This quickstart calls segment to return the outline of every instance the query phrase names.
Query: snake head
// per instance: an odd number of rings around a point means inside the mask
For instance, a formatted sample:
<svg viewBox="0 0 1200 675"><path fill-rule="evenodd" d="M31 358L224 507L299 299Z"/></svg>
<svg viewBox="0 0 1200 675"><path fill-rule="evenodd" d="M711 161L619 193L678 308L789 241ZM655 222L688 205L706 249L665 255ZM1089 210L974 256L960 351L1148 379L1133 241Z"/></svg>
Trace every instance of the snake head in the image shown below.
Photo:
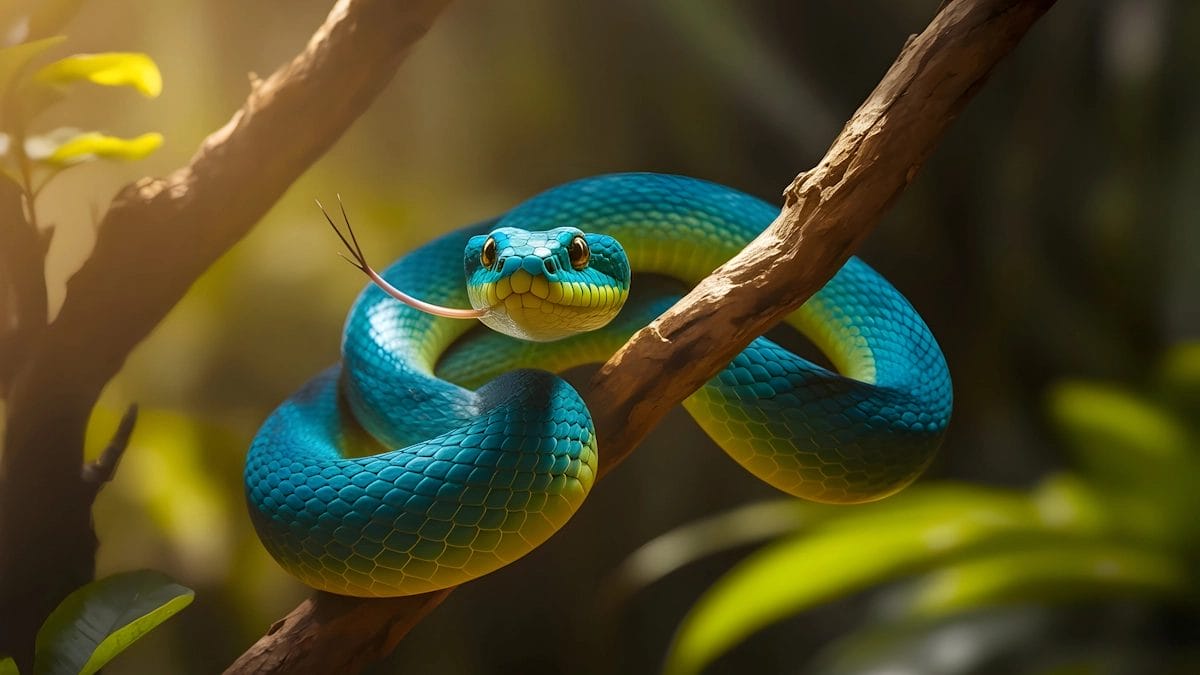
<svg viewBox="0 0 1200 675"><path fill-rule="evenodd" d="M624 250L615 239L607 235L587 234L574 227L562 227L540 232L502 226L489 234L472 237L465 248L465 268L468 294L473 308L487 312L480 320L493 329L516 338L540 342L551 341L603 327L616 316L626 300L630 283L630 265Z"/></svg>

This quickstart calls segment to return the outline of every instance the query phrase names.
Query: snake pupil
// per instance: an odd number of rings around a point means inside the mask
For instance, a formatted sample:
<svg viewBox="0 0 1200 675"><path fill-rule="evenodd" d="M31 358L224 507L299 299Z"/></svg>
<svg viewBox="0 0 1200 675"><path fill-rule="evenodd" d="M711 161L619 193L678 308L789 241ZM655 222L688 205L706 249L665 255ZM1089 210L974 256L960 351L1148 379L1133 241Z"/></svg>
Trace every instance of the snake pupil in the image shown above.
<svg viewBox="0 0 1200 675"><path fill-rule="evenodd" d="M588 264L590 257L590 249L585 239L581 236L575 236L568 245L568 254L573 268L577 270L583 270Z"/></svg>
<svg viewBox="0 0 1200 675"><path fill-rule="evenodd" d="M496 258L496 243L494 238L489 237L483 245L480 257L480 262L483 267L490 269L495 262Z"/></svg>

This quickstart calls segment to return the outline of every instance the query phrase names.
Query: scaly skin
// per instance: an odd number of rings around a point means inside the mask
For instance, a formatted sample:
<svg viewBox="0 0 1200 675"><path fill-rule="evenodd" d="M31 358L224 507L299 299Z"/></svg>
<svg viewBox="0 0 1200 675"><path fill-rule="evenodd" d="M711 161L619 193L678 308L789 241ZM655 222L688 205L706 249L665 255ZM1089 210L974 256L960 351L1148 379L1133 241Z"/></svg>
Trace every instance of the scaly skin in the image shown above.
<svg viewBox="0 0 1200 675"><path fill-rule="evenodd" d="M452 586L493 571L534 549L567 521L583 501L597 474L597 449L590 414L573 388L549 372L604 359L677 296L653 292L631 300L612 323L599 328L626 299L630 269L695 284L770 224L779 209L734 190L694 179L651 174L619 174L575 181L534 197L496 220L441 237L404 257L383 273L388 282L434 304L493 308L485 323L528 339L552 340L577 327L596 329L549 343L528 342L413 310L369 286L352 308L345 327L342 364L318 376L273 413L256 436L247 459L245 478L250 515L267 549L288 571L315 588L355 596L409 595ZM911 483L931 461L950 417L951 387L945 360L927 327L905 299L866 264L853 257L826 286L786 320L824 351L840 374L828 371L760 337L684 404L708 434L753 475L790 494L819 501L848 503L880 499ZM564 248L576 228L585 232L594 257L582 271L570 270ZM503 261L481 266L480 252L490 232Z"/></svg>

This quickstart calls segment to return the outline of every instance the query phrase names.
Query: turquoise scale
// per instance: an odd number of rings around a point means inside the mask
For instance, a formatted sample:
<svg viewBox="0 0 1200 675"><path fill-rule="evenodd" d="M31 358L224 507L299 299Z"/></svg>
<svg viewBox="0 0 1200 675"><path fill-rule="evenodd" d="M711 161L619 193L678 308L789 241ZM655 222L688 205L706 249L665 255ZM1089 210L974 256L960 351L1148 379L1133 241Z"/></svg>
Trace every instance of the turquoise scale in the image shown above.
<svg viewBox="0 0 1200 675"><path fill-rule="evenodd" d="M470 236L501 227L533 231L570 227L621 241L635 275L633 295L618 317L606 327L550 343L529 343L476 327L475 322L436 318L401 305L373 286L364 291L347 316L341 365L318 376L273 413L256 436L248 455L245 475L249 512L265 546L284 568L311 586L337 593L366 596L407 595L451 586L490 572L532 550L566 522L583 501L596 476L597 458L592 420L577 392L550 372L604 359L678 297L678 290L636 293L644 275L670 277L690 286L738 251L772 221L779 209L729 188L681 176L618 174L571 182L526 201L501 218L442 237L402 258L382 274L390 283L431 303L467 307L463 248ZM710 436L755 476L793 495L820 501L848 503L879 499L907 486L929 465L948 423L952 403L950 375L936 340L912 307L889 283L856 257L787 321L824 351L840 374L806 360L761 337L684 404Z"/></svg>

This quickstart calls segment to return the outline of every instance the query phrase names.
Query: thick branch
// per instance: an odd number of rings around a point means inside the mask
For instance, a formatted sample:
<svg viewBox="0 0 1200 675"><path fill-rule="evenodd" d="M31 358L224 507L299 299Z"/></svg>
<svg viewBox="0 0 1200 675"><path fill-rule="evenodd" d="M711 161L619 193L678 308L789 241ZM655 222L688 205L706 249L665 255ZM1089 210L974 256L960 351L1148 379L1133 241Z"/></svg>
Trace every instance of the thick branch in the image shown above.
<svg viewBox="0 0 1200 675"><path fill-rule="evenodd" d="M271 626L268 633L232 664L226 673L265 675L269 673L355 673L389 655L408 632L451 593L448 589L422 595L380 599L355 598L319 592L301 604L287 616Z"/></svg>
<svg viewBox="0 0 1200 675"><path fill-rule="evenodd" d="M68 293L60 313L17 367L8 399L4 454L0 466L0 652L11 652L27 668L35 630L45 616L66 593L92 577L95 542L89 513L96 486L84 479L82 448L86 421L101 390L122 365L128 354L159 322L207 267L242 237L320 155L331 146L389 82L415 41L422 36L448 0L340 0L300 54L254 87L246 101L225 126L208 137L188 164L164 178L143 180L122 189L101 221L94 252L68 283Z"/></svg>
<svg viewBox="0 0 1200 675"><path fill-rule="evenodd" d="M817 167L797 177L785 192L785 208L769 229L652 324L635 335L599 372L586 396L599 434L603 476L625 458L663 415L719 371L750 342L803 303L840 268L915 175L943 133L992 70L1055 0L950 0L923 33L909 40L881 82L850 120ZM292 611L285 625L307 627L299 632L267 634L226 673L317 672L328 660L327 649L351 654L365 643L322 627L323 621L349 622L321 595ZM354 625L368 637L394 626L396 640L445 596L441 593L390 600L344 599L344 611L359 613ZM255 656L288 653L290 662ZM365 611L382 606L386 611L365 618Z"/></svg>
<svg viewBox="0 0 1200 675"><path fill-rule="evenodd" d="M47 293L43 268L48 241L25 217L23 191L16 183L4 177L0 177L0 399L5 396L18 365L45 331L48 314Z"/></svg>

